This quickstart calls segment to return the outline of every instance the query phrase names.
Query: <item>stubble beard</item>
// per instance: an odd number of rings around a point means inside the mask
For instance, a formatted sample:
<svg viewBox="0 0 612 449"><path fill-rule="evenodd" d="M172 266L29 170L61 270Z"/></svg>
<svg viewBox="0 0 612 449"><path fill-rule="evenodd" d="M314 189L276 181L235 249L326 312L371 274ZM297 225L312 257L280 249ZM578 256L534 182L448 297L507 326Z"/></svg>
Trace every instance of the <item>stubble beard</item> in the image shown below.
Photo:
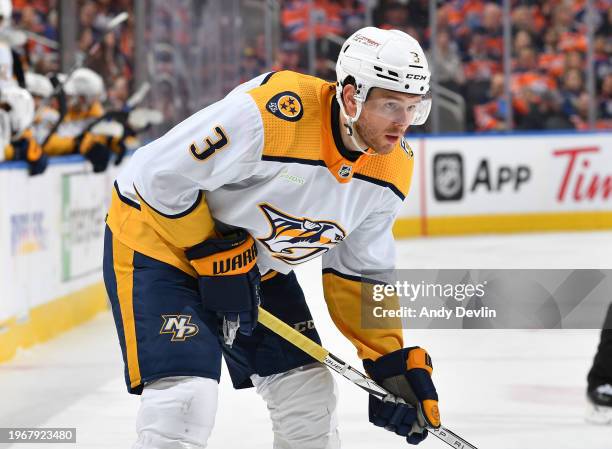
<svg viewBox="0 0 612 449"><path fill-rule="evenodd" d="M382 141L383 135L379 136L378 140L382 143L376 143L376 139L375 132L367 126L362 126L358 121L354 126L361 139L365 145L369 148L373 149L376 153L381 154L388 154L392 149L395 145L394 144L384 143Z"/></svg>

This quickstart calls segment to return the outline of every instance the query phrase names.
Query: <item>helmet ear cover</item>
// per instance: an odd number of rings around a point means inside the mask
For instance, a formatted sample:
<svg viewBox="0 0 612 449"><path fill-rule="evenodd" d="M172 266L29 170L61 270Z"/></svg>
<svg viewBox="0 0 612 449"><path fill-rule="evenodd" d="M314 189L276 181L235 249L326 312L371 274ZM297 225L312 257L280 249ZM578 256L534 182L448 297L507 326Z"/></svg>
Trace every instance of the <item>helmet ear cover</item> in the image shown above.
<svg viewBox="0 0 612 449"><path fill-rule="evenodd" d="M347 85L351 85L355 87L355 88L357 92L358 88L357 82L354 76L350 75L346 76L348 77L345 77L344 81L340 83L340 85L342 89ZM368 98L372 89L368 89L364 100L362 101L366 101Z"/></svg>

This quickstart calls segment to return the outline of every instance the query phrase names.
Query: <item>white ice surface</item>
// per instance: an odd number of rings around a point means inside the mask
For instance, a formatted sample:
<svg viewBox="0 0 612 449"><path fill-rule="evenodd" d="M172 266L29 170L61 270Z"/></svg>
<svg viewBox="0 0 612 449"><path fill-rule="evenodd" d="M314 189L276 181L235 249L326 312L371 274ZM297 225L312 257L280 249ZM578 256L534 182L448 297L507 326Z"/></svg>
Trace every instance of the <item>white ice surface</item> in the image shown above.
<svg viewBox="0 0 612 449"><path fill-rule="evenodd" d="M584 423L586 377L598 339L598 330L493 331L489 330L406 330L406 344L426 346L434 361L434 379L438 388L443 423L482 449L612 449L612 426L604 427ZM126 393L120 351L110 313L104 313L88 323L50 342L19 353L14 360L0 366L0 427L77 427L78 444L48 444L0 445L0 448L129 448L135 437L134 421L139 399ZM400 268L612 268L612 232L593 233L531 234L504 236L417 239L398 242ZM209 449L271 449L272 435L265 405L252 389L234 391L225 372L221 384L216 426L209 442ZM341 378L337 378L341 394L338 409L343 449L407 448L401 438L367 423L367 399L365 393ZM321 291L319 265L316 261L298 269L298 274L325 346L335 354L357 367L361 367L353 348L334 327L327 314ZM431 436L418 447L431 449L448 447Z"/></svg>

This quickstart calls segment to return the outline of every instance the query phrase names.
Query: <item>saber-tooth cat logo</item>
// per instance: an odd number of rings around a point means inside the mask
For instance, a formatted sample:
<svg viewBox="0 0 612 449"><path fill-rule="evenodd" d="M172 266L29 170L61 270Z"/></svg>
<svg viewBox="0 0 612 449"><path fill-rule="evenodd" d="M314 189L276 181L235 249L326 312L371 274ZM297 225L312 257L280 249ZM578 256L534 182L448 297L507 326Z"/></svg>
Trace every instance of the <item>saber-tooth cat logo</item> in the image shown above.
<svg viewBox="0 0 612 449"><path fill-rule="evenodd" d="M257 239L269 249L273 256L289 264L298 264L316 257L319 253L327 251L342 241L346 235L345 231L337 224L331 221L323 220L316 220L304 217L294 217L265 203L258 206L264 214L271 227L269 236L263 239Z"/></svg>
<svg viewBox="0 0 612 449"><path fill-rule="evenodd" d="M195 336L200 330L196 324L190 322L192 317L191 315L163 315L162 317L164 321L159 334L172 334L171 341L174 342L180 342L185 341L187 338Z"/></svg>

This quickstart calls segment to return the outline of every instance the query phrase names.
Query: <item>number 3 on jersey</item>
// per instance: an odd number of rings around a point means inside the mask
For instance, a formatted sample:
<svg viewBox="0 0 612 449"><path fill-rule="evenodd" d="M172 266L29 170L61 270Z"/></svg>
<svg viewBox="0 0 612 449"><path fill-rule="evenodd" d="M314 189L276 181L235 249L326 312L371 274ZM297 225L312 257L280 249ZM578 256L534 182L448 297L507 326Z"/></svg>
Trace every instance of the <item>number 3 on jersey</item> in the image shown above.
<svg viewBox="0 0 612 449"><path fill-rule="evenodd" d="M198 148L195 142L190 145L190 151L193 156L199 161L203 161L207 159L213 155L216 151L221 149L228 145L229 141L226 133L220 125L214 127L214 131L216 135L216 139L214 142L212 137L208 136L204 139L205 147L202 149Z"/></svg>

